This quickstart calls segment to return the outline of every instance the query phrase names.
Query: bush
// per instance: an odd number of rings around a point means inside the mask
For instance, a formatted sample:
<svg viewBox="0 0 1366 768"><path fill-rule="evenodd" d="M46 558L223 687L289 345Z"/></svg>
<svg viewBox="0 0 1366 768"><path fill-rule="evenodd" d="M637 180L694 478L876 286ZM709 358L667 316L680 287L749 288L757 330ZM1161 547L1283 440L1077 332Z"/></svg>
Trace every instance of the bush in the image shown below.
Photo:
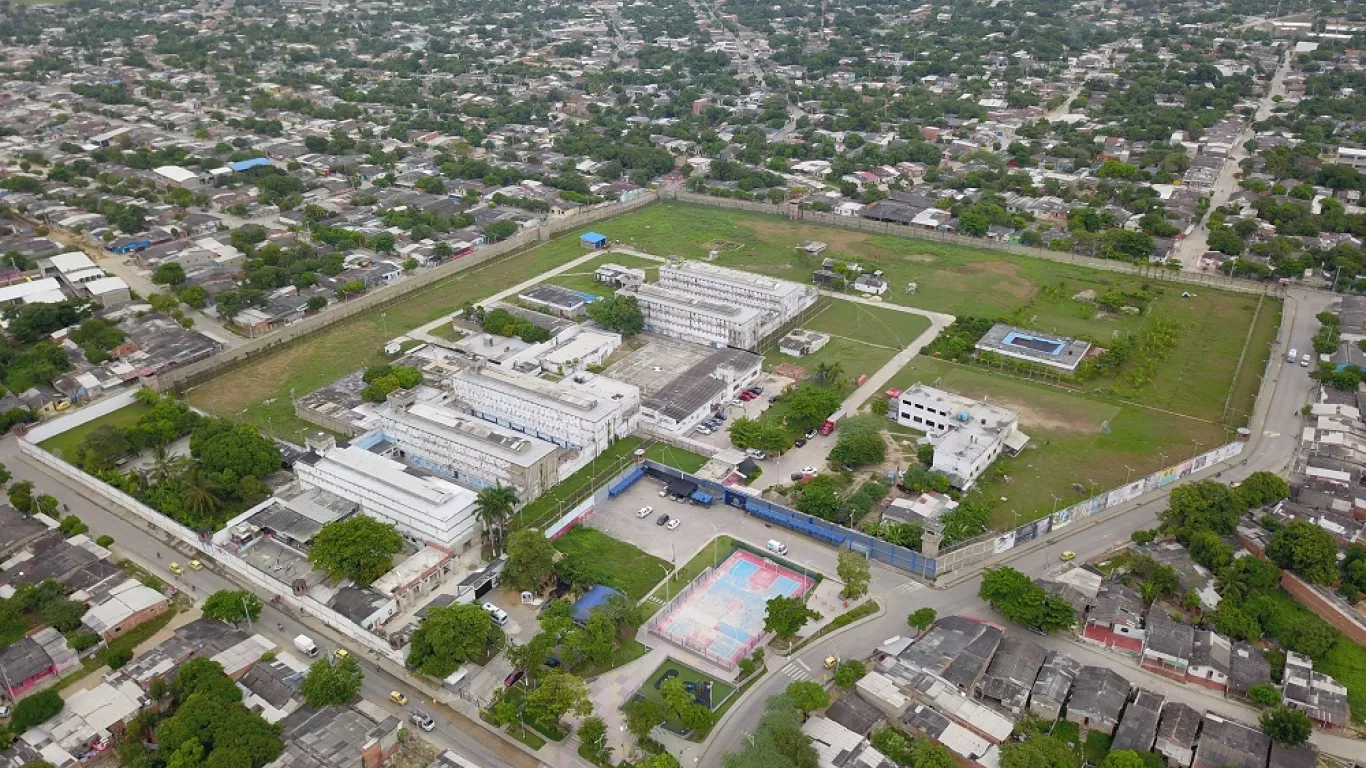
<svg viewBox="0 0 1366 768"><path fill-rule="evenodd" d="M87 632L79 632L68 637L68 645L78 654L99 644L101 640L99 636L93 633Z"/></svg>
<svg viewBox="0 0 1366 768"><path fill-rule="evenodd" d="M134 654L132 648L120 648L107 654L105 658L107 665L112 669L119 669L132 660Z"/></svg>
<svg viewBox="0 0 1366 768"><path fill-rule="evenodd" d="M101 535L96 539L96 543L98 546L107 548L113 544L115 540L111 535Z"/></svg>
<svg viewBox="0 0 1366 768"><path fill-rule="evenodd" d="M1282 702L1282 697L1278 689L1272 685L1267 683L1259 683L1250 687L1248 691L1248 699L1260 707L1266 708L1278 706Z"/></svg>
<svg viewBox="0 0 1366 768"><path fill-rule="evenodd" d="M21 733L50 719L62 710L64 703L58 692L54 689L48 689L20 700L14 708L9 726L11 730L17 733Z"/></svg>

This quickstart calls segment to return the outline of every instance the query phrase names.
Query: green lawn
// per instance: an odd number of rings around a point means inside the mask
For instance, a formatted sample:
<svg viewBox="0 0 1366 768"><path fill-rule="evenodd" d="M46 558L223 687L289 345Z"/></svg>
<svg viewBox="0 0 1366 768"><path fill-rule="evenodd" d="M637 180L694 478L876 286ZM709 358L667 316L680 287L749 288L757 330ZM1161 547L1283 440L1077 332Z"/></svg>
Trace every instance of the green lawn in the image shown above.
<svg viewBox="0 0 1366 768"><path fill-rule="evenodd" d="M661 442L655 442L647 449L645 456L654 461L674 467L688 473L696 473L708 461L707 457Z"/></svg>
<svg viewBox="0 0 1366 768"><path fill-rule="evenodd" d="M142 416L151 411L151 407L135 401L124 407L43 441L40 446L46 450L64 458L73 457L80 444L89 433L102 426L110 425L125 429L135 426Z"/></svg>
<svg viewBox="0 0 1366 768"><path fill-rule="evenodd" d="M800 324L802 328L830 334L831 340L814 354L802 357L791 357L780 352L775 344L765 354L765 367L769 369L785 363L800 366L809 377L821 363L839 363L846 378L856 379L863 374L872 375L928 328L930 322L924 317L890 309L835 299L822 299L812 311L808 320Z"/></svg>
<svg viewBox="0 0 1366 768"><path fill-rule="evenodd" d="M655 670L637 692L641 696L662 705L666 704L660 690L656 689L655 685L665 674L673 671L677 672L677 678L685 682L703 683L711 682L711 702L713 710L735 690L734 686L669 658ZM676 732L683 731L681 723L674 718L664 726Z"/></svg>
<svg viewBox="0 0 1366 768"><path fill-rule="evenodd" d="M599 258L588 261L564 273L547 279L546 283L597 296L613 296L617 292L614 287L596 281L593 276L594 271L601 265L610 263L626 267L642 269L646 271L647 283L657 280L660 262L626 254L608 253Z"/></svg>
<svg viewBox="0 0 1366 768"><path fill-rule="evenodd" d="M583 678L591 678L622 666L643 656L649 652L649 648L633 637L621 643L613 650L608 662L600 666L588 663L574 670L575 674Z"/></svg>
<svg viewBox="0 0 1366 768"><path fill-rule="evenodd" d="M1094 489L1101 493L1191 456L1199 444L1201 451L1226 442L1230 436L1218 425L1149 409L1107 401L1040 383L989 372L984 369L918 357L891 379L891 386L904 389L917 382L930 384L938 380L941 388L1019 411L1021 428L1032 440L1019 457L1000 457L981 479L975 492L994 505L993 527L1008 528L1017 520L1025 522L1053 512L1055 494L1059 509L1082 500Z"/></svg>
<svg viewBox="0 0 1366 768"><path fill-rule="evenodd" d="M591 494L594 490L614 477L630 464L632 455L642 444L640 438L632 437L621 438L593 461L518 511L515 515L517 526L544 528Z"/></svg>
<svg viewBox="0 0 1366 768"><path fill-rule="evenodd" d="M568 556L595 562L603 566L604 584L621 592L634 602L640 600L665 578L670 568L668 562L647 553L632 544L615 539L596 529L580 525L554 541L556 549Z"/></svg>

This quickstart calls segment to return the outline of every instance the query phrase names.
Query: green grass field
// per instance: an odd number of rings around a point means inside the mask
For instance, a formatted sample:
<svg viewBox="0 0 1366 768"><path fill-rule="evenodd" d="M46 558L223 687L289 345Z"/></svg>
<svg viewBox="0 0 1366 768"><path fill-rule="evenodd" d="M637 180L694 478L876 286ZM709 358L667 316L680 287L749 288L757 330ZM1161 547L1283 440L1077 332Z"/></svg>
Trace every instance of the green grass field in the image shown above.
<svg viewBox="0 0 1366 768"><path fill-rule="evenodd" d="M685 682L702 683L711 682L711 705L714 710L735 691L733 686L670 658L661 664L648 678L637 692L640 696L665 706L664 696L656 687L656 683L668 673L677 672L676 677ZM669 729L678 732L683 729L675 717L671 722L665 724Z"/></svg>
<svg viewBox="0 0 1366 768"><path fill-rule="evenodd" d="M644 441L632 435L618 440L593 461L522 508L514 516L519 527L533 527L544 528L584 499L595 489L614 477L628 465L635 450L641 447Z"/></svg>
<svg viewBox="0 0 1366 768"><path fill-rule="evenodd" d="M809 377L821 363L839 363L846 378L855 379L862 374L871 375L925 331L930 325L929 320L921 316L886 308L833 299L823 299L809 312L809 318L801 324L803 328L830 334L831 340L814 354L802 357L793 357L780 353L775 340L765 355L766 369L786 363L802 367Z"/></svg>
<svg viewBox="0 0 1366 768"><path fill-rule="evenodd" d="M634 602L640 600L665 578L670 568L668 562L647 553L632 544L615 539L596 529L581 525L555 540L555 548L569 556L584 558L603 564L607 577L603 583L621 592Z"/></svg>
<svg viewBox="0 0 1366 768"><path fill-rule="evenodd" d="M941 388L1019 411L1021 428L1032 440L1019 457L1000 457L981 479L975 492L994 505L993 527L1011 527L1017 518L1022 523L1053 512L1055 495L1059 509L1082 500L1095 491L1105 491L1191 456L1199 445L1201 451L1225 442L1230 438L1220 425L1145 408L1098 399L1036 382L1001 375L978 368L918 357L894 377L890 385L903 389L915 383L931 384L938 379ZM897 440L913 439L898 435Z"/></svg>
<svg viewBox="0 0 1366 768"><path fill-rule="evenodd" d="M152 409L148 406L136 401L126 406L67 431L54 436L40 443L40 447L68 460L74 457L76 450L87 435L99 427L108 425L126 429L135 426L142 416Z"/></svg>
<svg viewBox="0 0 1366 768"><path fill-rule="evenodd" d="M617 292L614 287L598 282L593 277L594 271L601 265L610 263L633 268L645 269L647 276L647 282L653 282L658 278L659 262L625 254L610 253L580 265L567 272L547 279L545 283L599 296L613 296Z"/></svg>

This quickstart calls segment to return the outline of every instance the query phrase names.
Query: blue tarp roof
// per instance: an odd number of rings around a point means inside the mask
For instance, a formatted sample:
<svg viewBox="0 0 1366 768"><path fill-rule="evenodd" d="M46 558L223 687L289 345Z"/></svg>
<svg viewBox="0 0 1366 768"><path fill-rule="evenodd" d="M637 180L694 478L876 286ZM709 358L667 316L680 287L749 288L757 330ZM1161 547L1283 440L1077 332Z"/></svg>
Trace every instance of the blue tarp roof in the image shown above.
<svg viewBox="0 0 1366 768"><path fill-rule="evenodd" d="M606 603L612 596L622 594L615 589L602 585L597 585L591 589L573 605L573 612L572 617L574 621L582 623L587 621L594 609Z"/></svg>
<svg viewBox="0 0 1366 768"><path fill-rule="evenodd" d="M596 243L605 243L608 239L605 235L595 232L588 232L581 236L581 241Z"/></svg>
<svg viewBox="0 0 1366 768"><path fill-rule="evenodd" d="M609 488L609 497L616 497L628 489L638 480L644 476L644 468L638 467L633 470L619 482Z"/></svg>
<svg viewBox="0 0 1366 768"><path fill-rule="evenodd" d="M228 166L235 172L241 172L256 167L273 165L273 163L269 158L259 157L247 160L229 163Z"/></svg>

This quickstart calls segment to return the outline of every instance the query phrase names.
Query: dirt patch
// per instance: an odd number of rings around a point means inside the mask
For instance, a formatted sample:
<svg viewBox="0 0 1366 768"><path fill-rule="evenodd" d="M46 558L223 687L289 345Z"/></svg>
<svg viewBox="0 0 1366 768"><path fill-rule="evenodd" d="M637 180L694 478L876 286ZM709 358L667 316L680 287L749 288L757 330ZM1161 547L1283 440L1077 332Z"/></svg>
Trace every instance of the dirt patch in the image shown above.
<svg viewBox="0 0 1366 768"><path fill-rule="evenodd" d="M1046 408L1035 407L1022 403L998 397L992 397L992 404L1004 407L1016 411L1019 415L1021 427L1027 432L1031 427L1052 432L1071 432L1081 434L1097 434L1099 430L1091 421Z"/></svg>
<svg viewBox="0 0 1366 768"><path fill-rule="evenodd" d="M1004 294L1016 299L1027 300L1033 297L1035 290L1033 283L1019 274L1019 265L1009 262L994 261L990 262L977 262L955 266L938 274L939 278L957 290L970 291L984 295L995 294ZM991 282L991 276L1002 278Z"/></svg>
<svg viewBox="0 0 1366 768"><path fill-rule="evenodd" d="M980 274L983 270L980 265L973 263L975 264L964 264L956 266L950 269L951 272L955 274L966 275L973 275Z"/></svg>
<svg viewBox="0 0 1366 768"><path fill-rule="evenodd" d="M287 349L273 353L226 374L217 377L193 389L190 398L195 406L216 414L236 413L275 394L280 382L287 378L291 369L312 352L315 341L303 341Z"/></svg>
<svg viewBox="0 0 1366 768"><path fill-rule="evenodd" d="M911 254L904 257L907 260L912 262L929 263L937 261L937 257L927 254Z"/></svg>
<svg viewBox="0 0 1366 768"><path fill-rule="evenodd" d="M794 249L798 243L808 240L818 240L826 243L832 249L859 252L866 242L868 235L864 233L822 227L818 229L785 222L762 220L764 221L743 221L740 225L767 239L791 239L790 247Z"/></svg>
<svg viewBox="0 0 1366 768"><path fill-rule="evenodd" d="M805 371L803 367L794 363L785 362L778 365L773 369L773 373L797 381L803 380L806 376Z"/></svg>

